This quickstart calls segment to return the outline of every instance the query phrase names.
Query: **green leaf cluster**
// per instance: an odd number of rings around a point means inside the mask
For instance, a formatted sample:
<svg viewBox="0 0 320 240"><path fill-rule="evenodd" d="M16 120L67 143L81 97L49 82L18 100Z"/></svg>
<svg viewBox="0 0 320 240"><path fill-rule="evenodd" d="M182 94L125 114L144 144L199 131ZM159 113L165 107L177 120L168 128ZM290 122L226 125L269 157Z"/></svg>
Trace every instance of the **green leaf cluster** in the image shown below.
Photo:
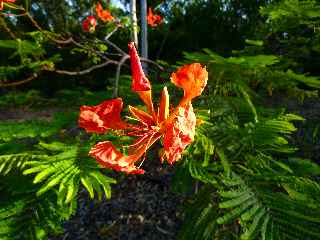
<svg viewBox="0 0 320 240"><path fill-rule="evenodd" d="M111 184L117 182L112 178L107 176L107 172L102 172L96 162L89 158L87 154L92 144L90 139L84 141L81 137L72 138L65 133L67 125L73 122L74 116L62 115L56 115L54 122L39 122L1 123L0 147L2 155L0 157L0 239L47 239L48 233L62 233L61 224L72 216L77 208L77 196L81 188L85 188L91 198L95 197L100 200L111 197Z"/></svg>
<svg viewBox="0 0 320 240"><path fill-rule="evenodd" d="M286 239L307 240L320 239L320 207L319 203L320 197L319 166L312 160L302 158L297 155L297 146L293 145L294 135L297 129L297 125L307 120L298 115L286 112L283 108L268 108L264 103L269 96L260 93L254 81L264 81L269 76L274 76L269 79L268 84L274 84L280 90L298 89L301 93L309 91L299 87L303 83L313 90L318 88L319 79L288 71L275 70L274 66L279 63L278 57L265 55L249 56L223 57L209 50L205 49L203 53L186 53L186 62L197 61L208 66L209 75L207 95L199 98L198 109L210 109L197 112L198 118L203 120L201 125L197 127L195 141L187 150L177 172L177 185L181 186L183 181L190 186L188 189L176 188L187 193L195 191L189 198L184 215L184 224L179 235L180 239L256 239L271 240ZM268 92L268 85L264 87Z"/></svg>

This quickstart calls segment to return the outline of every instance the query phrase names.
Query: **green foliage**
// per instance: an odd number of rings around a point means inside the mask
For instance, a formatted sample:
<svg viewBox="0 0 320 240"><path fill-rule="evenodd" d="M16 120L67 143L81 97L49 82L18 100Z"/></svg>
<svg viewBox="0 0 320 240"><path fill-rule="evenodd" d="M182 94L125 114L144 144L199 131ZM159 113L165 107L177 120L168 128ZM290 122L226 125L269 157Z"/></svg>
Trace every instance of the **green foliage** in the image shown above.
<svg viewBox="0 0 320 240"><path fill-rule="evenodd" d="M204 49L202 53L184 53L187 60L187 62L196 61L212 65L212 71L208 74L212 76L214 92L218 94L225 95L237 93L240 86L253 87L255 91L262 87L269 96L272 96L274 91L286 91L289 96L302 100L306 97L312 97L317 96L318 90L320 86L320 81L318 77L311 76L307 76L303 74L294 73L292 70L282 71L278 69L279 58L273 55L254 55L250 56L244 55L226 58L223 57L215 53L208 49ZM313 89L305 89L305 85ZM243 89L247 91L248 87Z"/></svg>
<svg viewBox="0 0 320 240"><path fill-rule="evenodd" d="M74 115L56 114L54 122L41 122L1 123L2 131L0 147L1 151L0 160L0 239L47 239L48 233L58 233L62 231L61 224L73 215L77 207L77 198L78 192L81 187L85 188L92 199L96 196L100 200L111 197L111 184L115 183L114 179L101 172L97 163L87 156L91 143L80 139L78 135L75 140L64 133L63 128L67 127L74 122Z"/></svg>
<svg viewBox="0 0 320 240"><path fill-rule="evenodd" d="M255 125L251 122L249 130L246 124L241 126L237 124L229 127L219 124L221 120L215 119L212 124L201 126L199 131L205 131L207 135L197 134L194 147L190 147L185 159L191 176L204 184L202 196L194 195L195 201L203 201L199 207L190 208L185 218L186 224L182 230L181 239L193 239L187 237L189 226L193 222L194 226L193 233L196 234L194 239L201 239L201 234L206 235L210 226L215 226L210 234L212 240L214 235L221 234L219 239L225 236L215 224L223 224L227 226L236 225L224 234L230 234L237 224L241 225L242 229L239 233L242 239L258 239L258 235L263 239L320 239L319 203L320 197L320 185L316 178L319 174L319 166L308 160L296 158L276 158L279 153L292 153L293 148L287 147L288 143L281 135L290 133L296 129L290 122L298 117L285 115L275 119L271 119ZM203 153L213 146L216 150L209 160L204 161L205 157ZM213 206L218 203L218 207L215 207L209 216L201 212L207 210L207 206ZM215 197L207 198L211 194L220 195L220 201ZM203 220L200 216L204 215L208 217ZM202 146L202 150L196 149Z"/></svg>
<svg viewBox="0 0 320 240"><path fill-rule="evenodd" d="M41 183L41 187L38 189L37 194L39 196L50 190L57 185L58 191L58 203L70 203L77 195L80 181L89 193L91 198L94 198L94 190L96 190L99 199L101 199L104 193L107 198L110 198L111 194L110 184L115 182L114 180L103 175L99 171L96 163L91 158L87 157L88 148L80 149L77 145L63 144L59 142L54 142L47 144L40 141L39 146L49 152L52 155L43 156L39 156L40 161L34 160L26 162L26 168L23 172L24 175L35 174L33 182L35 184Z"/></svg>
<svg viewBox="0 0 320 240"><path fill-rule="evenodd" d="M320 196L320 184L306 178L297 178L293 176L274 176L274 174L267 175L266 173L253 176L249 176L243 177L244 181L236 175L229 179L225 178L225 183L229 190L219 192L220 196L224 199L218 206L222 209L233 209L217 219L218 224L223 224L233 220L239 217L241 225L245 228L240 239L255 239L259 235L264 239L287 239L288 236L291 239L319 239L320 235L319 226L320 222L319 215L319 202L315 199L309 198L312 191L315 196ZM285 190L288 182L293 189L287 190L287 193L280 191L278 184L280 183ZM296 189L303 187L300 191Z"/></svg>
<svg viewBox="0 0 320 240"><path fill-rule="evenodd" d="M78 114L77 112L72 112L68 113L56 113L54 118L52 122L46 121L33 120L25 121L20 123L12 122L0 122L0 140L5 142L12 141L17 139L26 138L30 138L41 137L43 138L51 136L58 133L63 134L63 130L69 127L76 121Z"/></svg>
<svg viewBox="0 0 320 240"><path fill-rule="evenodd" d="M219 227L215 219L218 217L218 206L214 204L211 200L215 197L207 188L202 188L199 193L195 194L194 198L189 200L184 206L185 210L184 212L185 216L185 221L183 226L177 239L181 239L188 240L186 239L203 240L210 240L214 238Z"/></svg>
<svg viewBox="0 0 320 240"><path fill-rule="evenodd" d="M284 0L261 8L260 13L267 18L266 24L261 30L261 38L266 39L266 47L276 54L281 54L283 59L282 64L284 68L288 67L292 69L296 72L302 72L309 73L312 75L319 75L319 62L313 60L320 54L320 45L319 41L320 37L320 31L318 30L320 25L320 6L318 1L310 0L301 1L297 0Z"/></svg>
<svg viewBox="0 0 320 240"><path fill-rule="evenodd" d="M24 193L24 196L16 195L17 196L9 195L10 199L2 200L0 206L0 237L5 240L18 239L47 239L47 233L50 232L58 233L62 231L60 224L69 217L68 213L65 208L56 204L55 196L52 194L39 198L29 192L27 197Z"/></svg>
<svg viewBox="0 0 320 240"><path fill-rule="evenodd" d="M313 27L320 16L320 7L316 1L312 0L303 1L293 0L285 0L275 4L260 8L261 14L266 15L272 22L274 27L273 31L286 30L286 27L295 28L300 25L304 25L308 27Z"/></svg>
<svg viewBox="0 0 320 240"><path fill-rule="evenodd" d="M264 80L269 82L264 87L269 92L268 85L272 83L275 89L290 92L298 89L301 95L308 94L308 90L301 88L301 82L313 90L318 88L319 78L295 73L291 70L281 71L275 67L279 62L277 57L264 55L250 56L242 55L234 57L225 58L205 48L204 53L186 53L187 62L198 61L208 66L209 75L207 96L201 99L199 107L204 108L209 107L209 111L199 111L198 117L204 120L202 125L198 126L194 144L189 147L184 159L184 164L179 167L190 172L189 176L193 178L192 186L201 186L194 189L200 193L195 194L192 201L198 204L200 208L190 205L184 218L185 224L180 232L181 239L308 239L320 239L319 201L320 197L319 166L310 160L296 157L296 147L291 144L294 133L297 129L294 124L306 120L295 114L286 113L283 109L269 109L263 104L268 95L259 94L257 87L254 83L258 80L262 85Z"/></svg>

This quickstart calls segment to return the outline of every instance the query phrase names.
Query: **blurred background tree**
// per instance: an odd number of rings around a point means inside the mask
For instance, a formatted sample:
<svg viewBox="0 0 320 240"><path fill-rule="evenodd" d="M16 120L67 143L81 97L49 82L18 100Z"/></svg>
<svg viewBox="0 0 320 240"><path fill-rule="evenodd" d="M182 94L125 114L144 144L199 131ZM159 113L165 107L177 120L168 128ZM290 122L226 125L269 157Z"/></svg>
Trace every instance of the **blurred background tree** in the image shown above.
<svg viewBox="0 0 320 240"><path fill-rule="evenodd" d="M206 47L226 56L234 49L242 49L246 38L255 38L263 25L263 18L259 13L259 8L265 5L271 1L206 1L202 0L192 1L174 1L148 1L148 6L154 8L165 17L164 23L156 28L149 28L149 55L151 59L161 59L168 62L173 63L180 59L183 51L197 51ZM62 35L76 35L79 39L92 37L81 31L81 23L85 16L93 14L96 1L79 1L74 0L66 1L27 1L26 7L35 20L41 23L41 27ZM78 56L70 56L70 52L55 46L50 45L46 48L48 57L58 51L62 60L58 65L68 69L88 64L88 59ZM49 85L51 90L78 85L79 79L66 79L53 73L47 73L42 79L35 87L42 88ZM5 23L12 30L16 37L23 38L27 37L26 32L36 30L29 21L22 17L5 17ZM129 1L113 1L112 13L117 17L129 16ZM130 36L127 29L123 28L111 39L125 50ZM82 77L86 84L101 87L108 83L107 79L100 79L99 69L98 74L92 74ZM0 62L1 66L8 65L8 55L2 53ZM102 27L94 35L99 38L105 34L106 28ZM10 35L2 30L1 39L9 39ZM111 67L111 71L103 70L105 76L113 77ZM137 11L140 17L140 7L138 2ZM74 57L78 58L75 62Z"/></svg>

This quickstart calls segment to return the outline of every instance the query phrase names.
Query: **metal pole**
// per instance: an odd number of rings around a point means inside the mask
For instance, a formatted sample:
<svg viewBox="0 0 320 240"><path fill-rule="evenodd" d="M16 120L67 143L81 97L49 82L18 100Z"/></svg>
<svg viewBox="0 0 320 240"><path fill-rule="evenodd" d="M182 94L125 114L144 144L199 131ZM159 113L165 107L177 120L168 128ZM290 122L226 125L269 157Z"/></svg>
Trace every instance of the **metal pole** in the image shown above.
<svg viewBox="0 0 320 240"><path fill-rule="evenodd" d="M131 39L135 44L138 49L138 27L137 23L136 6L136 0L130 0L131 23L132 25L132 34Z"/></svg>
<svg viewBox="0 0 320 240"><path fill-rule="evenodd" d="M148 57L148 48L147 27L147 1L145 0L141 0L141 55L142 57L147 59ZM148 67L146 63L143 63L142 65L145 72L146 73L147 73L147 69Z"/></svg>

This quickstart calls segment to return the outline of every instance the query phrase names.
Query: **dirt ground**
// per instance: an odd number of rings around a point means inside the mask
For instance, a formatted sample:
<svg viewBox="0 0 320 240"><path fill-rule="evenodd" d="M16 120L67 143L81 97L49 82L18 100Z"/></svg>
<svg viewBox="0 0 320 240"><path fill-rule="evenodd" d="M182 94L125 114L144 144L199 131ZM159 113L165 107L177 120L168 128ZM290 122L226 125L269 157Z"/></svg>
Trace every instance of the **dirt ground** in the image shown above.
<svg viewBox="0 0 320 240"><path fill-rule="evenodd" d="M78 202L79 202L77 214L64 224L65 233L57 237L50 238L50 240L100 240L104 239L113 240L173 240L175 239L181 224L180 215L181 215L180 208L183 198L173 193L170 188L172 177L172 167L164 167L154 162L143 168L147 171L144 175L138 176L131 175L124 177L120 183L113 185L111 199L99 201L90 199L88 195L84 189L80 192Z"/></svg>

